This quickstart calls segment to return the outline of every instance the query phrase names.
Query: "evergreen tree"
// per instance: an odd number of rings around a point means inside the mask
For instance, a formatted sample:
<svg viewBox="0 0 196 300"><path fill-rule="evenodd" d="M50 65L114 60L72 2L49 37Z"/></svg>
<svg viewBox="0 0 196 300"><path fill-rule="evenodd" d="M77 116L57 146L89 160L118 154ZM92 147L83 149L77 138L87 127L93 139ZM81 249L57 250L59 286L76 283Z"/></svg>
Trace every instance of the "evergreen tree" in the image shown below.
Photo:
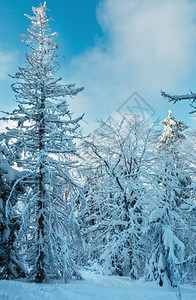
<svg viewBox="0 0 196 300"><path fill-rule="evenodd" d="M184 259L184 245L178 238L175 234L173 230L173 223L172 216L169 205L164 205L163 207L155 209L151 214L149 221L149 226L147 229L148 238L150 239L149 242L151 245L151 255L149 261L147 278L150 280L155 280L161 287L165 283L167 278L173 287L177 287L182 277L180 268L180 264Z"/></svg>
<svg viewBox="0 0 196 300"><path fill-rule="evenodd" d="M176 179L176 185L174 188L175 195L174 199L178 207L183 204L189 197L190 193L188 187L191 183L191 179L189 173L185 171L184 167L185 163L185 155L183 155L182 143L186 138L184 132L188 127L184 122L180 120L176 120L173 116L171 111L169 110L168 117L161 123L164 127L164 132L159 138L158 146L158 150L163 157L163 159L166 163L165 169L166 171L167 167L171 169L171 178Z"/></svg>
<svg viewBox="0 0 196 300"><path fill-rule="evenodd" d="M185 137L187 137L183 146L184 153L183 154L185 171L189 174L191 181L191 185L187 186L183 194L188 192L189 197L185 198L182 208L185 211L184 216L186 224L185 230L182 233L181 237L185 245L186 245L185 250L185 259L182 266L186 271L186 275L183 282L193 283L196 279L196 180L195 182L196 174L196 130L190 129Z"/></svg>
<svg viewBox="0 0 196 300"><path fill-rule="evenodd" d="M17 81L11 86L16 96L18 107L4 119L14 121L15 128L7 128L5 142L12 153L16 164L29 172L24 181L26 192L22 200L23 208L22 217L23 221L21 231L26 238L27 251L25 256L29 279L38 282L42 282L52 279L63 278L66 282L69 278L80 277L71 256L70 247L76 248L80 245L74 245L74 241L79 235L77 222L74 217L74 207L76 199L82 194L80 187L71 174L71 170L76 166L76 147L74 139L80 137L79 122L83 117L73 119L68 108L67 97L72 97L84 88L75 88L74 84L63 85L60 78L53 77L60 66L57 60L59 56L57 52L59 48L57 33L50 33L49 22L46 13L47 9L45 2L37 8L33 7L33 16L26 15L31 21L31 25L28 31L28 35L21 35L21 39L26 42L31 52L25 53L26 60L24 67L20 67L16 75L11 77Z"/></svg>
<svg viewBox="0 0 196 300"><path fill-rule="evenodd" d="M169 110L169 115L162 123L164 126L165 131L159 138L158 148L157 155L158 153L157 176L157 182L158 186L157 191L156 209L151 214L149 222L149 226L147 230L152 248L151 256L149 262L148 278L155 280L162 286L166 278L168 279L171 285L176 287L182 279L184 274L183 269L181 265L184 259L185 247L182 240L182 236L186 226L186 212L182 209L184 204L189 204L190 192L190 188L188 187L191 183L190 177L183 167L184 161L180 154L180 145L185 138L183 131L187 128L183 121L178 121L172 116L172 112Z"/></svg>

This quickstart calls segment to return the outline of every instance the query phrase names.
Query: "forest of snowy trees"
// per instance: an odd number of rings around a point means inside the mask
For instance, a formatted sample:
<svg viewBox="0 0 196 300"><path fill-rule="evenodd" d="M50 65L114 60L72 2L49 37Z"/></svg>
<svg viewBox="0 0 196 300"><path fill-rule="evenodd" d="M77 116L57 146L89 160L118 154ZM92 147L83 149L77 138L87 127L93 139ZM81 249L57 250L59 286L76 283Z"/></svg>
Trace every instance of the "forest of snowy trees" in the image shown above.
<svg viewBox="0 0 196 300"><path fill-rule="evenodd" d="M181 283L191 283L196 281L196 131L190 128L181 120L176 120L171 111L160 124L142 116L133 114L115 119L111 117L97 124L97 130L87 137L82 137L80 125L83 115L74 119L69 109L69 101L84 89L71 84L63 84L61 78L55 76L60 66L58 50L59 46L57 33L51 33L46 3L33 9L34 16L25 15L32 21L27 35L21 35L21 40L26 43L28 50L25 54L25 63L13 77L12 88L15 94L17 106L12 112L4 114L1 120L7 122L6 130L0 134L0 279L13 279L24 278L36 282L48 282L52 280L61 279L66 282L70 279L82 279L79 270L81 266L106 275L128 276L134 280L142 278L151 281L155 281L162 287L166 281L176 288ZM191 98L194 105L195 95L171 96L162 92L163 96L174 102Z"/></svg>

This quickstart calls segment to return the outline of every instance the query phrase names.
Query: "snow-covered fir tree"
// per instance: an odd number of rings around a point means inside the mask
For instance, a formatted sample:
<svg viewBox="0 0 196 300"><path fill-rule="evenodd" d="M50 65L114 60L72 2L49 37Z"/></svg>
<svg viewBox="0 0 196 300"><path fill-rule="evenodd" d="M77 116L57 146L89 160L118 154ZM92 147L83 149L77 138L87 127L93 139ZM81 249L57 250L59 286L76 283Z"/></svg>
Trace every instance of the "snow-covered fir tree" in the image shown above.
<svg viewBox="0 0 196 300"><path fill-rule="evenodd" d="M189 172L184 168L186 159L186 154L182 146L183 142L186 138L184 132L188 127L184 122L180 120L176 120L172 114L173 113L169 110L167 118L160 123L164 126L164 132L159 138L158 147L158 151L163 155L163 161L167 161L168 167L169 169L169 164L173 168L173 172L170 174L173 179L175 178L178 181L175 187L174 185L175 199L176 204L178 207L181 205L187 200L188 201L190 194L190 189L187 187L191 185L191 178Z"/></svg>
<svg viewBox="0 0 196 300"><path fill-rule="evenodd" d="M184 131L187 127L183 121L178 121L172 116L172 112L170 110L169 115L162 123L164 126L165 131L159 138L157 153L158 157L157 172L156 170L158 188L156 208L151 214L149 221L148 234L152 248L151 256L149 260L148 278L157 281L161 287L167 278L172 286L178 286L179 282L182 281L184 275L184 271L182 267L182 263L184 260L185 248L182 237L185 229L186 231L186 212L182 208L185 204L190 206L190 191L191 179L184 167L184 158L180 152L180 145L185 138Z"/></svg>
<svg viewBox="0 0 196 300"><path fill-rule="evenodd" d="M148 235L150 246L151 244L151 253L148 264L147 280L155 280L161 287L168 281L173 287L177 287L182 278L181 263L184 259L184 245L175 234L173 230L174 223L172 219L173 215L170 211L169 205L164 205L166 206L160 204L160 207L152 211L149 221L149 225L146 230L146 234Z"/></svg>
<svg viewBox="0 0 196 300"><path fill-rule="evenodd" d="M169 111L168 117L161 123L164 127L164 132L159 138L158 147L158 151L162 158L165 163L165 172L168 166L171 170L170 176L172 182L172 179L176 181L176 185L173 186L174 194L175 205L178 207L183 207L192 205L194 203L190 199L192 192L192 180L191 171L190 167L192 163L189 160L189 146L192 150L194 145L188 145L186 136L184 131L189 128L183 121L175 119L170 110Z"/></svg>
<svg viewBox="0 0 196 300"><path fill-rule="evenodd" d="M190 129L186 136L187 137L183 146L184 152L184 162L189 175L191 179L191 186L188 186L190 193L189 192L190 197L186 199L184 203L182 208L186 213L184 215L186 219L186 228L182 234L182 238L186 246L185 249L185 259L183 263L182 267L184 267L186 271L186 276L184 281L190 283L196 281L196 130Z"/></svg>
<svg viewBox="0 0 196 300"><path fill-rule="evenodd" d="M117 121L110 118L105 122L100 122L99 127L94 134L85 141L84 147L86 163L86 181L85 188L87 199L87 210L85 220L85 232L87 244L90 254L90 263L100 270L105 274L116 274L122 276L129 276L135 279L140 277L144 270L146 250L146 246L141 244L141 236L142 228L146 226L148 213L148 208L151 197L151 188L153 181L153 173L152 168L155 156L152 150L153 145L157 139L157 133L155 129L155 125L147 121L143 120L137 115L130 115L129 119L124 119ZM90 164L90 170L87 169Z"/></svg>
<svg viewBox="0 0 196 300"><path fill-rule="evenodd" d="M47 281L51 279L62 279L66 281L70 278L81 278L72 259L70 247L75 248L80 247L73 240L79 240L78 226L74 216L74 204L78 196L82 197L81 188L73 178L71 170L77 166L75 138L80 138L79 125L80 117L73 119L68 107L67 98L77 95L83 88L76 88L74 84L66 84L61 83L62 78L55 77L55 73L59 69L58 56L59 45L57 39L57 33L51 33L48 22L52 19L47 17L47 8L45 2L37 8L33 7L33 16L25 15L32 21L27 35L21 35L21 39L26 42L29 52L25 53L26 60L24 67L19 67L18 72L12 77L16 82L12 84L12 88L15 93L18 107L3 120L12 120L16 127L7 129L5 140L7 146L12 153L15 165L29 172L23 180L25 192L21 201L23 207L22 218L22 226L19 234L26 237L26 251L24 255L27 275L29 279L38 282Z"/></svg>
<svg viewBox="0 0 196 300"><path fill-rule="evenodd" d="M164 127L164 132L159 138L158 149L161 149L161 151L170 152L174 152L174 148L176 148L178 142L178 145L185 137L183 133L181 133L189 127L181 120L176 120L172 114L172 111L170 110L169 109L167 118L162 121L161 123Z"/></svg>

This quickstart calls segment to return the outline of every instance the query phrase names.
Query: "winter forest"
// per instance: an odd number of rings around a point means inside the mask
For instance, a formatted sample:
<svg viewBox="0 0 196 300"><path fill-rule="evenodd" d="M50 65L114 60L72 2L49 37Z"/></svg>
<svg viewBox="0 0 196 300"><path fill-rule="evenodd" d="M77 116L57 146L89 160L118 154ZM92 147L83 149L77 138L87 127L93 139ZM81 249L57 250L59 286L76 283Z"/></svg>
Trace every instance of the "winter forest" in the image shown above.
<svg viewBox="0 0 196 300"><path fill-rule="evenodd" d="M60 53L57 33L52 33L45 3L33 9L33 16L26 15L30 22L27 34L21 34L21 41L26 43L25 62L12 77L13 83L11 87L15 94L16 108L11 112L1 113L1 120L7 123L5 131L0 133L0 280L25 280L38 283L60 280L67 282L74 279L82 279L81 268L107 276L129 277L133 280L155 281L163 289L166 283L175 288L182 284L194 284L196 280L196 131L190 128L181 120L177 120L170 110L164 120L155 122L150 118L132 114L115 119L111 117L97 124L97 130L86 136L82 133L80 121L86 117L82 115L75 118L69 108L70 101L76 96L75 102L84 88L71 84L63 84L63 79L58 76ZM173 96L162 92L163 97L172 102L186 100L188 106L191 102L193 116L196 111L195 102L196 94Z"/></svg>

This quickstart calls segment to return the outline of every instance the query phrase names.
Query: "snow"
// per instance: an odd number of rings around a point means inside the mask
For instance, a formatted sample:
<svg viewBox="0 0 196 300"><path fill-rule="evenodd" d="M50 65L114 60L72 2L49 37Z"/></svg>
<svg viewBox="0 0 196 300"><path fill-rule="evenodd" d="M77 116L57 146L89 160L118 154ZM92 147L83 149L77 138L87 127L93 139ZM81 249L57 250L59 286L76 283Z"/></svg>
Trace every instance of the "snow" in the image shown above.
<svg viewBox="0 0 196 300"><path fill-rule="evenodd" d="M155 209L154 209L151 214L149 220L150 223L154 223L158 221L158 220L162 218L163 214L163 210L159 208Z"/></svg>
<svg viewBox="0 0 196 300"><path fill-rule="evenodd" d="M67 284L58 283L48 284L40 284L15 281L0 280L0 299L3 300L57 300L132 300L166 300L164 299L172 300L176 300L177 298L175 289L168 286L160 287L155 283L153 282L134 281L127 277L107 276L98 275L85 270L82 273L84 280L80 281L72 281ZM181 286L182 300L196 300L196 289L192 286Z"/></svg>
<svg viewBox="0 0 196 300"><path fill-rule="evenodd" d="M170 256L174 257L174 251L176 247L182 251L177 251L179 252L178 255L180 252L184 252L184 248L185 248L184 244L175 236L174 235L171 229L165 227L164 230L164 244L167 250L168 249L170 253ZM181 260L183 260L183 257L181 257Z"/></svg>

